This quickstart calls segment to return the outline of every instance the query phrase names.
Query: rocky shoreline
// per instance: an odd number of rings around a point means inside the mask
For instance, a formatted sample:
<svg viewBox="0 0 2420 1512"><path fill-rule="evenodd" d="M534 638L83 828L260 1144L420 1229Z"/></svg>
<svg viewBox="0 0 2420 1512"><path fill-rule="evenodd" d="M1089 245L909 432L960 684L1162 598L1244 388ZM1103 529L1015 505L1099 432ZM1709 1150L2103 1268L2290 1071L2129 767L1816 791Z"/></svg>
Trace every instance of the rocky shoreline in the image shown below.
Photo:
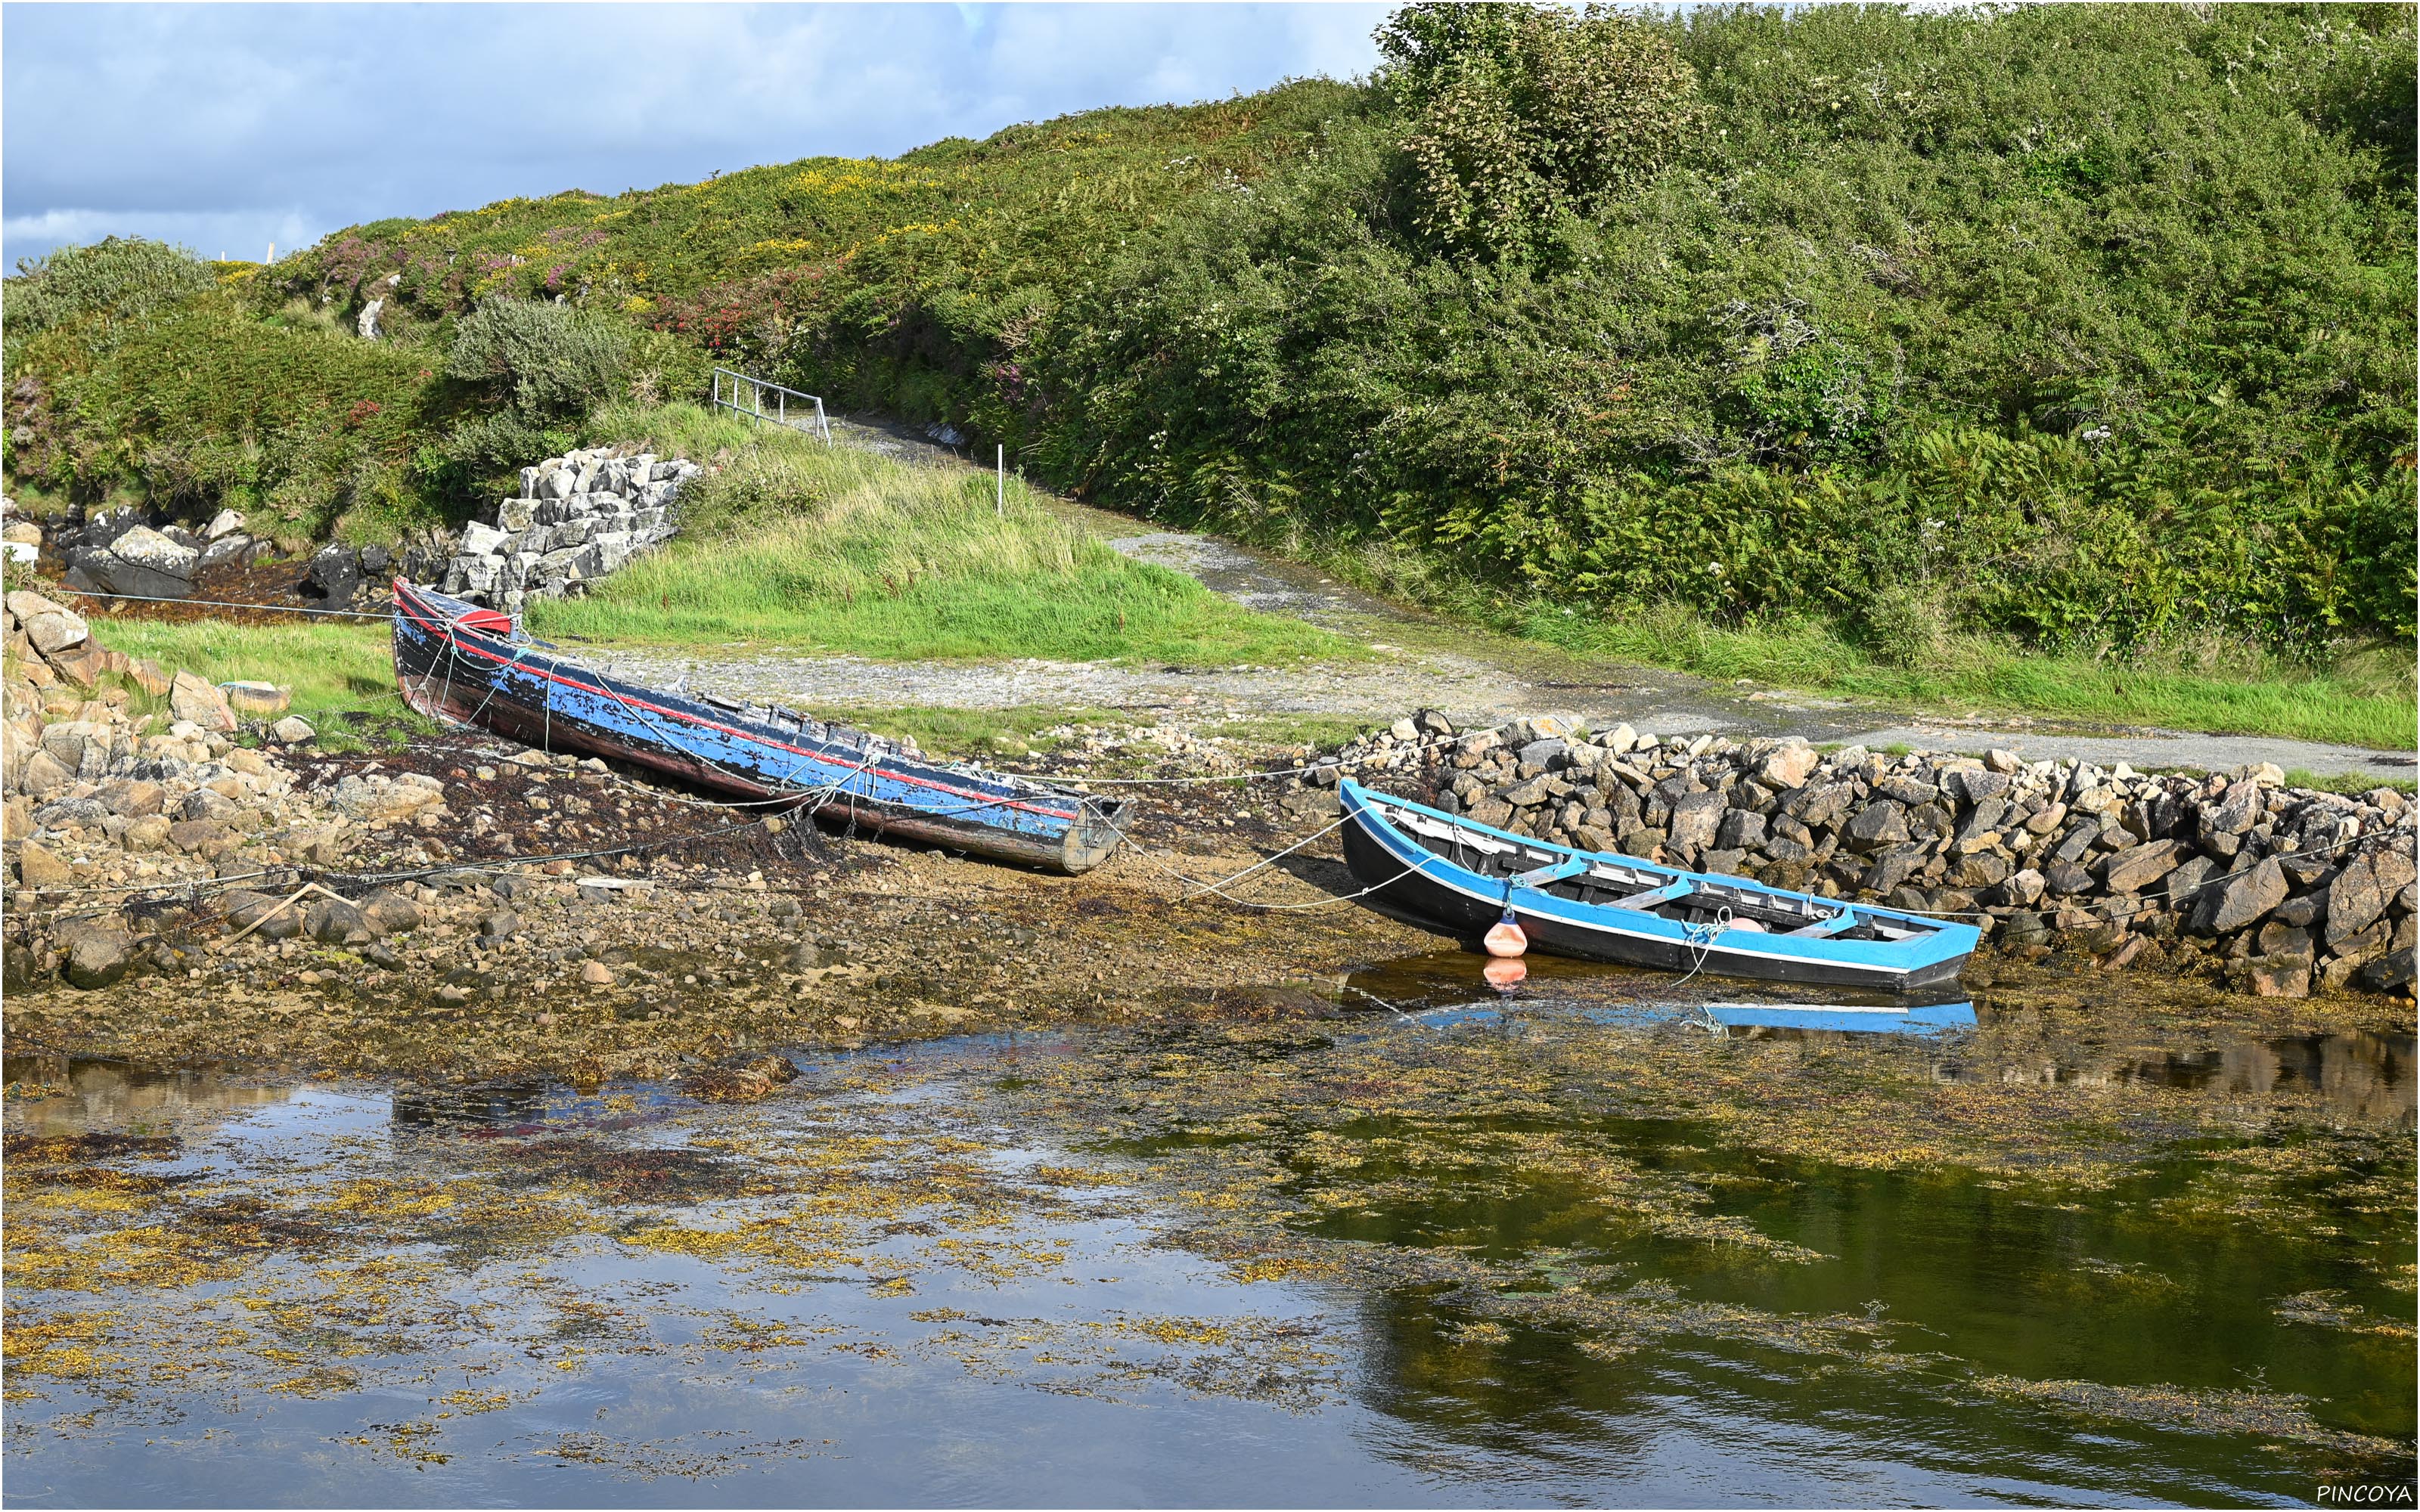
<svg viewBox="0 0 2420 1512"><path fill-rule="evenodd" d="M250 1057L428 1076L681 1074L768 1045L859 1042L1073 1018L1243 1017L1356 964L1439 949L1435 934L1356 906L1300 908L1351 890L1329 837L1260 875L1290 907L1275 914L1196 895L1171 908L1172 876L1228 876L1327 825L1343 774L1519 832L1898 906L1976 916L1988 938L1976 980L2048 957L2205 978L2262 996L2386 993L2396 1012L2409 1010L2414 952L2413 807L2393 789L2351 798L2283 787L2274 770L2188 779L1993 757L1819 751L1800 740L1663 739L1624 727L1592 734L1550 716L1466 732L1429 710L1334 750L1253 755L1171 726L1070 736L1052 764L1069 780L1131 768L1223 780L1140 790L1147 851L1081 879L1047 877L707 805L595 761L546 755L464 732L373 751L329 752L264 689L136 664L96 644L81 617L39 594L8 595L5 748L7 1025L17 1044L163 1057Z"/></svg>
<svg viewBox="0 0 2420 1512"><path fill-rule="evenodd" d="M1432 711L1346 747L1298 779L1316 789L1356 772L1407 781L1442 810L1525 836L1920 912L1970 917L2000 951L2036 960L2056 947L2091 953L2106 967L2162 965L2221 977L2233 989L2292 998L2349 987L2411 996L2414 976L2415 808L2400 792L2381 786L2356 797L2288 786L2273 765L2205 776L2150 776L2083 763L2024 762L2003 750L1979 759L1934 753L1821 752L1801 739L1668 741L1624 725L1594 734L1550 715L1462 734Z"/></svg>

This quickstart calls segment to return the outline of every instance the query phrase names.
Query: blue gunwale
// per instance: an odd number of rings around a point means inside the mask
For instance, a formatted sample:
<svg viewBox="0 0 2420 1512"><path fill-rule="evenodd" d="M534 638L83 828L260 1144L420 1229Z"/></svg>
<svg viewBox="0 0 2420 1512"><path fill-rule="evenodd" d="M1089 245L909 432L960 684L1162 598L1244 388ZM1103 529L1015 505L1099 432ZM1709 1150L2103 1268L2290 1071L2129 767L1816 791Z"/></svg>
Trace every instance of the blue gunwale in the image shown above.
<svg viewBox="0 0 2420 1512"><path fill-rule="evenodd" d="M1970 955L1981 936L1976 926L1776 887L1741 876L1697 872L1616 853L1591 852L1500 830L1408 800L1376 794L1347 779L1338 788L1343 814L1405 869L1491 911L1510 904L1517 918L1548 920L1580 931L1648 940L1690 953L1742 958L1768 964L1805 963L1895 976L1912 976ZM1386 816L1387 809L1408 812L1524 851L1578 858L1678 883L1748 892L1813 907L1825 915L1841 908L1916 932L1899 940L1850 940L1729 928L1716 932L1649 912L1566 899L1538 888L1490 877L1429 850L1400 831Z"/></svg>

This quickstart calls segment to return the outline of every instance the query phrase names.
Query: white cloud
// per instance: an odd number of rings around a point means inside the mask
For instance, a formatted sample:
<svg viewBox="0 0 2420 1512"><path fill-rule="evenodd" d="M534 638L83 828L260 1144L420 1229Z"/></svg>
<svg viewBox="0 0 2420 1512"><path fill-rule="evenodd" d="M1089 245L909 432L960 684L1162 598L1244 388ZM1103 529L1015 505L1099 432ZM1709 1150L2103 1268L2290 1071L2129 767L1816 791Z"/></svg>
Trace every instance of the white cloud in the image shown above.
<svg viewBox="0 0 2420 1512"><path fill-rule="evenodd" d="M309 239L344 224L579 187L609 193L816 154L891 155L947 135L981 137L1009 124L1099 106L1220 98L1292 76L1365 72L1385 5L1035 5L990 6L8 6L0 88L0 255L11 259L109 233L173 237L205 254Z"/></svg>
<svg viewBox="0 0 2420 1512"><path fill-rule="evenodd" d="M147 213L134 224L125 211L66 208L28 215L0 217L0 239L12 271L18 259L43 255L55 247L87 243L110 235L137 234L184 246L204 258L262 259L273 244L280 256L314 240L330 228L299 208Z"/></svg>

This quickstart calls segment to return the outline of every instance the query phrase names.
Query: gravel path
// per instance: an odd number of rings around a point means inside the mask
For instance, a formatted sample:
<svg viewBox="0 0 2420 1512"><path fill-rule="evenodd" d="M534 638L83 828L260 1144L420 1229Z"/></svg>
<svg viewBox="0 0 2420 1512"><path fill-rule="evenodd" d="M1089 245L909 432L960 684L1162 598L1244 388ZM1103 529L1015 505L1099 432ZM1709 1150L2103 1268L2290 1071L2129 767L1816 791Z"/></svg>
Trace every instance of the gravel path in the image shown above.
<svg viewBox="0 0 2420 1512"><path fill-rule="evenodd" d="M1227 598L1264 612L1300 617L1373 647L1371 659L1284 669L1130 666L1028 660L984 664L899 664L751 649L617 654L622 671L653 680L686 675L690 688L730 696L832 706L1083 707L1128 712L1140 722L1299 715L1389 719L1419 706L1438 706L1458 722L1495 722L1543 711L1577 715L1601 727L1621 720L1661 733L1798 734L1814 741L1979 753L1997 747L2027 758L2127 762L2139 769L2225 768L2268 761L2291 771L2408 779L2415 773L2413 755L2286 739L2136 729L2079 728L2028 717L1978 715L1964 719L1910 718L1901 712L1786 690L1739 688L1638 664L1559 658L1363 594L1303 566L1204 534L1158 530L1130 517L1063 501L1054 507L1130 556L1184 572ZM956 455L899 425L859 417L834 423L839 440L908 459L948 464Z"/></svg>

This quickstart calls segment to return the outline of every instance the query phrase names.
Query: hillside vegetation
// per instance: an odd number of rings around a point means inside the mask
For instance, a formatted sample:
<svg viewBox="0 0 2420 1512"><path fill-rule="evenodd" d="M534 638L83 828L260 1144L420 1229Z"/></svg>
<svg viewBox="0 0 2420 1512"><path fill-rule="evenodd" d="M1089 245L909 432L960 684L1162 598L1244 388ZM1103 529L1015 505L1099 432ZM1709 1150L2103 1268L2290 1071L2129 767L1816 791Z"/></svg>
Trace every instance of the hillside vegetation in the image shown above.
<svg viewBox="0 0 2420 1512"><path fill-rule="evenodd" d="M1974 639L2068 656L2273 670L2413 633L2414 29L2409 7L2074 7L1917 13L1869 8L1701 9L1683 17L1412 6L1381 30L1386 65L1371 83L1307 81L1210 105L1095 112L875 161L814 159L613 197L576 193L349 229L281 264L100 276L129 244L62 255L8 285L8 471L37 494L235 501L291 532L383 529L478 500L502 468L560 448L599 401L690 397L719 361L863 409L956 424L1048 484L1161 518L1233 532L1505 626L1630 645L1675 612L1745 645L1800 625L1879 665L1926 669ZM383 339L351 333L373 299Z"/></svg>

